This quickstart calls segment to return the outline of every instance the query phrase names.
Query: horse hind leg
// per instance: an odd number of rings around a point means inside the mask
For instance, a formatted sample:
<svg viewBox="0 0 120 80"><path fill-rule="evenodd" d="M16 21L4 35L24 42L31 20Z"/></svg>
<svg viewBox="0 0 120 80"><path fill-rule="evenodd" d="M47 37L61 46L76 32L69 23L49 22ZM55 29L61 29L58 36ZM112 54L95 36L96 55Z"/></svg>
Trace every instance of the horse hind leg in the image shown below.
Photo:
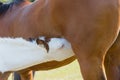
<svg viewBox="0 0 120 80"><path fill-rule="evenodd" d="M104 64L105 64L106 73L108 80L120 80L120 33L117 39L108 51L106 55Z"/></svg>
<svg viewBox="0 0 120 80"><path fill-rule="evenodd" d="M108 80L120 80L120 54L117 55L115 52L115 54L108 52L106 56L104 64L105 64L105 67L106 73Z"/></svg>

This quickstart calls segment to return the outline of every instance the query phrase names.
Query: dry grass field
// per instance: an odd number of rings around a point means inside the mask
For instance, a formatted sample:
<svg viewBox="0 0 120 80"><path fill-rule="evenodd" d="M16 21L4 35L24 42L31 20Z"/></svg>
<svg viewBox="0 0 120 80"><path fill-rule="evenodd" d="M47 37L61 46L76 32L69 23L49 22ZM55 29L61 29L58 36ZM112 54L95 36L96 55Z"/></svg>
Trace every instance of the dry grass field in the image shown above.
<svg viewBox="0 0 120 80"><path fill-rule="evenodd" d="M77 61L72 62L71 64L64 66L60 68L55 69L47 71L40 71L36 72L35 77L35 79L33 80L83 80L81 75L80 72L79 66ZM9 78L9 80L13 80L11 75Z"/></svg>

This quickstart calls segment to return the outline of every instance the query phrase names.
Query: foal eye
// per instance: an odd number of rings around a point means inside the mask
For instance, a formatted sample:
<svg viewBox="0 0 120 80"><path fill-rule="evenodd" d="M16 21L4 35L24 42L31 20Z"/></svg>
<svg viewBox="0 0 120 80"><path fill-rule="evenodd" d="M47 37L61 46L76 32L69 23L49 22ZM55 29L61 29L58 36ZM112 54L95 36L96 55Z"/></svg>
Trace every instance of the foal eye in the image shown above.
<svg viewBox="0 0 120 80"><path fill-rule="evenodd" d="M36 42L38 44L44 44L44 41L39 39L37 39Z"/></svg>

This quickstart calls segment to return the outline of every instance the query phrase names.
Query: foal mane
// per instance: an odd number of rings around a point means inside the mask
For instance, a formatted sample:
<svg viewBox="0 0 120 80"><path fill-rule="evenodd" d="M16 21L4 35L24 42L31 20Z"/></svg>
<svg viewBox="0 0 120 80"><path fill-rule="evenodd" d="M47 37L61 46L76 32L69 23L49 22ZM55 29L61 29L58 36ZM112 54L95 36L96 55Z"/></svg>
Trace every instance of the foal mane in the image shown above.
<svg viewBox="0 0 120 80"><path fill-rule="evenodd" d="M15 3L15 5L19 5L21 3L25 1L26 0L13 0L12 2L8 3L4 3L0 2L0 15L5 14L9 8L13 6Z"/></svg>

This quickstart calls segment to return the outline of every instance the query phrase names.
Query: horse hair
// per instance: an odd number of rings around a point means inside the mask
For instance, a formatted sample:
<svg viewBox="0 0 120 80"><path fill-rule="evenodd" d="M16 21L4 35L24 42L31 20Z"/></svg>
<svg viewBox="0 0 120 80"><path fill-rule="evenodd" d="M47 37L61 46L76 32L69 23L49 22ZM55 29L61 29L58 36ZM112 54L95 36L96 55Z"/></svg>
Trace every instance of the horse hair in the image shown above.
<svg viewBox="0 0 120 80"><path fill-rule="evenodd" d="M0 2L0 15L5 14L9 8L13 6L14 4L19 5L20 3L26 1L24 0L13 0L12 2L8 3L4 3Z"/></svg>

